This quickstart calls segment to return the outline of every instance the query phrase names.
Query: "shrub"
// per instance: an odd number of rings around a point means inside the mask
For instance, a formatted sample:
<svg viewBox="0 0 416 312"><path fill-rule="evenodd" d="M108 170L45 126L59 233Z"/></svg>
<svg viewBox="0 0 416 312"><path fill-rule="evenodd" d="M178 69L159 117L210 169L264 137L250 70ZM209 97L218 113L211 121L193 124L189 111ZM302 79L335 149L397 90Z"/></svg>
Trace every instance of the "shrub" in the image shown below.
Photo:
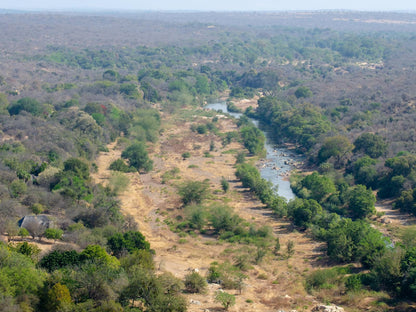
<svg viewBox="0 0 416 312"><path fill-rule="evenodd" d="M184 282L186 290L191 293L206 293L207 283L205 280L200 274L196 272L193 272L185 276L185 282Z"/></svg>
<svg viewBox="0 0 416 312"><path fill-rule="evenodd" d="M226 193L229 189L229 183L223 176L221 180L221 185L224 192Z"/></svg>
<svg viewBox="0 0 416 312"><path fill-rule="evenodd" d="M123 159L117 159L110 164L109 169L115 171L126 172L124 173L130 172L132 171L129 166L125 163Z"/></svg>
<svg viewBox="0 0 416 312"><path fill-rule="evenodd" d="M330 269L324 269L320 270L317 270L311 273L306 279L305 283L305 287L308 292L310 292L314 290L325 289L329 289L334 287L338 279L338 274L336 270Z"/></svg>
<svg viewBox="0 0 416 312"><path fill-rule="evenodd" d="M207 197L208 193L208 183L205 181L202 182L198 181L187 181L180 186L178 192L181 197L183 204L186 205L193 203L199 204L200 203Z"/></svg>
<svg viewBox="0 0 416 312"><path fill-rule="evenodd" d="M225 292L218 291L216 294L215 300L221 304L224 308L226 310L230 309L228 308L234 305L236 300L235 296L227 293Z"/></svg>
<svg viewBox="0 0 416 312"><path fill-rule="evenodd" d="M130 166L136 168L138 172L139 171L142 170L145 172L152 170L153 166L153 161L149 159L145 144L141 142L137 142L139 143L134 143L126 148L122 153L121 156L123 158L128 159L129 163Z"/></svg>

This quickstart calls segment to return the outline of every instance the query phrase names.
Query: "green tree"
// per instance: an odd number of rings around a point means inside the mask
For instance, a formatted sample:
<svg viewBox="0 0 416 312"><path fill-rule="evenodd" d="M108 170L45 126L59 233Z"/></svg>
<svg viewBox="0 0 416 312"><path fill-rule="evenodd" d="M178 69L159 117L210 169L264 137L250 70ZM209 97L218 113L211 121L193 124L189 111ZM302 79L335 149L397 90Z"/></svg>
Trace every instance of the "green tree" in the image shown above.
<svg viewBox="0 0 416 312"><path fill-rule="evenodd" d="M128 173L126 172L131 172L132 170L125 162L123 159L117 159L110 164L109 169L114 171L118 171Z"/></svg>
<svg viewBox="0 0 416 312"><path fill-rule="evenodd" d="M360 151L366 154L372 158L377 158L385 154L387 150L388 145L387 144L382 137L376 134L370 133L362 133L354 142L355 150L353 151L358 152Z"/></svg>
<svg viewBox="0 0 416 312"><path fill-rule="evenodd" d="M186 290L191 293L205 293L207 289L207 283L203 277L197 272L194 272L190 273L185 276L185 280L184 282Z"/></svg>
<svg viewBox="0 0 416 312"><path fill-rule="evenodd" d="M358 159L353 165L353 174L357 184L362 184L368 186L366 187L371 187L375 188L377 184L378 174L376 167L376 161L368 156L363 157Z"/></svg>
<svg viewBox="0 0 416 312"><path fill-rule="evenodd" d="M25 111L35 116L39 116L43 113L43 108L41 104L35 99L27 97L23 98L18 100L18 101L11 103L8 108L10 115L16 115L20 113L21 111Z"/></svg>
<svg viewBox="0 0 416 312"><path fill-rule="evenodd" d="M302 86L297 89L296 88L295 94L296 98L308 98L312 96L313 94L311 90L307 87L306 86Z"/></svg>
<svg viewBox="0 0 416 312"><path fill-rule="evenodd" d="M243 142L244 145L251 154L260 155L264 154L264 149L265 137L262 131L256 127L249 125L250 126L245 126L240 129L240 131Z"/></svg>
<svg viewBox="0 0 416 312"><path fill-rule="evenodd" d="M10 185L10 196L16 198L26 193L27 191L27 186L25 182L19 179L17 179L13 181L12 182Z"/></svg>
<svg viewBox="0 0 416 312"><path fill-rule="evenodd" d="M236 300L235 296L222 291L219 291L216 293L215 300L218 302L223 306L226 311L228 311L229 307L235 305Z"/></svg>
<svg viewBox="0 0 416 312"><path fill-rule="evenodd" d="M321 148L318 153L318 159L320 163L324 162L331 158L331 157L335 159L334 165L338 168L343 165L342 161L345 156L352 151L353 147L348 138L344 136L338 136L326 138Z"/></svg>
<svg viewBox="0 0 416 312"><path fill-rule="evenodd" d="M319 219L323 212L321 205L313 199L308 200L306 199L295 198L297 199L291 201L288 205L288 213L293 219L294 225L304 228L308 228L312 224L313 224L315 220Z"/></svg>
<svg viewBox="0 0 416 312"><path fill-rule="evenodd" d="M356 219L360 219L368 217L376 213L376 211L374 206L376 201L375 195L372 193L371 189L367 189L364 185L357 185L350 191L349 198L349 209L351 213L352 218Z"/></svg>
<svg viewBox="0 0 416 312"><path fill-rule="evenodd" d="M45 208L42 204L38 203L36 203L34 204L30 207L30 209L35 215L41 214L45 209Z"/></svg>
<svg viewBox="0 0 416 312"><path fill-rule="evenodd" d="M113 254L118 257L122 256L124 252L132 253L136 251L144 249L145 250L150 250L150 244L146 240L143 234L137 231L128 231L123 234L119 233L115 234L108 239L108 245Z"/></svg>
<svg viewBox="0 0 416 312"><path fill-rule="evenodd" d="M139 171L142 170L146 172L152 170L153 166L153 161L149 159L147 151L145 145L141 142L137 142L139 143L134 143L126 148L121 154L122 158L128 159L129 163L130 166L136 168L138 172Z"/></svg>
<svg viewBox="0 0 416 312"><path fill-rule="evenodd" d="M39 263L40 267L44 268L51 272L57 269L62 268L66 266L79 265L81 262L81 258L79 253L74 250L64 251L54 250L42 258Z"/></svg>
<svg viewBox="0 0 416 312"><path fill-rule="evenodd" d="M119 260L113 256L109 255L104 248L98 245L88 245L81 253L79 258L83 261L87 260L96 261L96 262L109 267L113 268L117 268L121 265L120 264Z"/></svg>
<svg viewBox="0 0 416 312"><path fill-rule="evenodd" d="M55 243L57 241L55 240L61 239L63 235L63 230L54 228L49 228L45 230L44 236L49 239L54 239Z"/></svg>
<svg viewBox="0 0 416 312"><path fill-rule="evenodd" d="M308 175L301 181L301 185L311 191L310 197L318 201L319 202L323 200L323 199L331 194L335 193L336 189L335 185L331 178L324 175L320 175L316 172L314 172L310 175Z"/></svg>
<svg viewBox="0 0 416 312"><path fill-rule="evenodd" d="M199 204L208 196L208 189L209 185L207 181L188 181L179 186L178 193L181 197L182 201L184 205L187 205L192 203Z"/></svg>
<svg viewBox="0 0 416 312"><path fill-rule="evenodd" d="M69 290L66 285L62 285L61 283L57 283L49 289L46 302L44 302L45 305L44 310L49 312L60 311L69 311L72 301Z"/></svg>

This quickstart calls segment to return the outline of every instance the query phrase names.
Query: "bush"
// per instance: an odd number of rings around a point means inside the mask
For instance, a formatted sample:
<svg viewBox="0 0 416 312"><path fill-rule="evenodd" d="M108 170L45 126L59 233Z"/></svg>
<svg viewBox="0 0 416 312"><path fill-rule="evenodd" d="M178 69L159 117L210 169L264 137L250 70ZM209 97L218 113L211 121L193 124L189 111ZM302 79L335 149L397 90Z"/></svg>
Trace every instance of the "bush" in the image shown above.
<svg viewBox="0 0 416 312"><path fill-rule="evenodd" d="M230 307L234 305L236 300L235 296L227 293L225 292L218 291L216 295L215 300L220 303L225 308L223 309L228 310L229 308Z"/></svg>
<svg viewBox="0 0 416 312"><path fill-rule="evenodd" d="M348 277L345 282L345 286L347 291L357 291L361 290L362 286L361 277L358 275L352 275Z"/></svg>
<svg viewBox="0 0 416 312"><path fill-rule="evenodd" d="M184 183L179 187L179 189L178 193L181 197L182 201L184 205L187 205L192 203L199 204L207 197L208 193L208 189L209 185L208 185L207 181L199 182L201 181L188 181Z"/></svg>
<svg viewBox="0 0 416 312"><path fill-rule="evenodd" d="M305 285L306 290L310 293L310 292L314 290L325 289L329 289L334 287L338 280L338 275L339 275L337 271L333 269L323 269L321 270L317 270L313 272L306 278Z"/></svg>
<svg viewBox="0 0 416 312"><path fill-rule="evenodd" d="M124 161L123 159L117 159L110 164L109 169L115 171L125 172L125 173L133 171Z"/></svg>
<svg viewBox="0 0 416 312"><path fill-rule="evenodd" d="M221 185L224 192L226 193L229 189L229 183L223 176L221 180Z"/></svg>
<svg viewBox="0 0 416 312"><path fill-rule="evenodd" d="M44 236L49 239L54 239L55 241L62 238L63 232L63 230L59 229L51 228L45 229Z"/></svg>
<svg viewBox="0 0 416 312"><path fill-rule="evenodd" d="M122 158L128 159L129 163L130 166L136 168L138 172L139 171L142 170L145 172L152 170L153 166L153 161L149 159L145 144L141 142L139 142L131 145L126 148L121 154Z"/></svg>
<svg viewBox="0 0 416 312"><path fill-rule="evenodd" d="M207 283L205 279L198 273L197 272L193 272L185 276L185 282L184 282L186 290L191 293L205 293L207 288Z"/></svg>

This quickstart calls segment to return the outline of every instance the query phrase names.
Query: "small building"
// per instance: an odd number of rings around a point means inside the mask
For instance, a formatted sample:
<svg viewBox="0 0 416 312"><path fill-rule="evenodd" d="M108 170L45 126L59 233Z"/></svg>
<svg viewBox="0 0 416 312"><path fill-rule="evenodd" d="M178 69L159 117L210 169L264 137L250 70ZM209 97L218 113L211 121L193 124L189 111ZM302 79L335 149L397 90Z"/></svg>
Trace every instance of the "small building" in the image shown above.
<svg viewBox="0 0 416 312"><path fill-rule="evenodd" d="M48 215L44 215L40 214L42 215L29 215L25 216L21 219L18 222L18 226L22 228L27 228L34 224L38 224L41 227L45 229L50 228L53 226L53 221L49 219Z"/></svg>

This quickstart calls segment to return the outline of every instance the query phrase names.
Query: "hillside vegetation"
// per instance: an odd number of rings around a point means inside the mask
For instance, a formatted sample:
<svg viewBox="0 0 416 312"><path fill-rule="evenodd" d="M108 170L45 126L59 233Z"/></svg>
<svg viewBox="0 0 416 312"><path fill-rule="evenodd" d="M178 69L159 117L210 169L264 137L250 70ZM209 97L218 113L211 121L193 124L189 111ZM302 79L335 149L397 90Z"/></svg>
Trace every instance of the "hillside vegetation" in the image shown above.
<svg viewBox="0 0 416 312"><path fill-rule="evenodd" d="M416 88L416 41L415 14L333 12L309 13L225 13L51 14L0 14L1 36L0 52L0 234L5 243L0 243L0 311L193 311L208 310L263 311L287 310L310 311L317 303L338 304L348 311L411 311L415 309L416 287L416 205ZM297 198L289 202L278 195L274 187L260 176L256 164L264 155L264 135L248 118L258 119L260 129L267 129L275 143L291 146L305 158L303 169L291 174L290 181ZM229 115L204 109L205 103L226 100L230 111L245 112L238 121ZM382 211L389 211L401 219L393 223Z"/></svg>

